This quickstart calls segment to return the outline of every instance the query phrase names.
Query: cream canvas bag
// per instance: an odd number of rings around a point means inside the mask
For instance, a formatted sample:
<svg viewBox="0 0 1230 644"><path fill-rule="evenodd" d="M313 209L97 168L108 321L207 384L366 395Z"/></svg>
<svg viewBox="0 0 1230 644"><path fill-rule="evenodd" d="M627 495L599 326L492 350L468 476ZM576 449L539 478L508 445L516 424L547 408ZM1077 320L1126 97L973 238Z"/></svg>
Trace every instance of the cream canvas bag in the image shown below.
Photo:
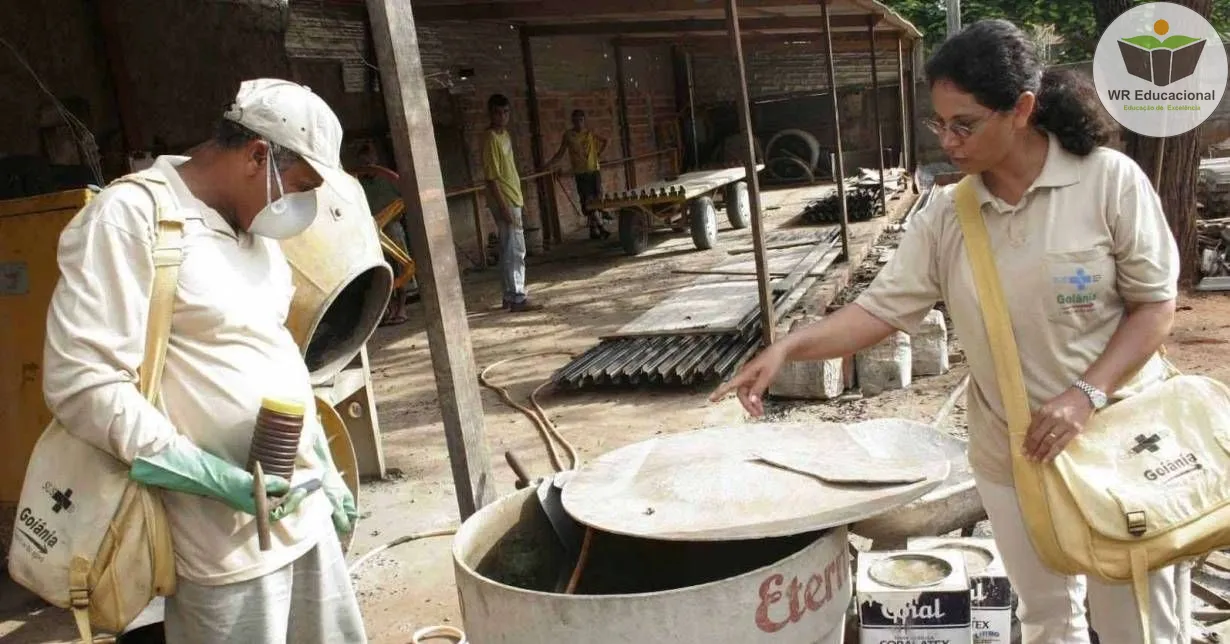
<svg viewBox="0 0 1230 644"><path fill-rule="evenodd" d="M25 473L9 561L10 577L55 606L71 609L83 642L92 641L92 628L114 633L120 632L157 596L170 596L175 590L175 564L169 528L159 492L129 479L129 466L77 437L53 420L37 441ZM172 308L182 256L183 218L165 181L155 173L143 172L116 180L138 184L150 193L156 206L157 237L153 255L155 268L144 357L139 373L141 391L149 402L156 404L171 322Z"/></svg>
<svg viewBox="0 0 1230 644"><path fill-rule="evenodd" d="M1043 562L1054 571L1065 575L1086 574L1111 582L1132 583L1146 640L1150 642L1148 573L1230 545L1230 388L1215 380L1171 371L1170 376L1094 414L1083 430L1050 465L1031 463L1021 451L1032 416L1012 328L975 190L968 176L956 188L957 212L981 307L1008 421L1015 488L1031 541Z"/></svg>

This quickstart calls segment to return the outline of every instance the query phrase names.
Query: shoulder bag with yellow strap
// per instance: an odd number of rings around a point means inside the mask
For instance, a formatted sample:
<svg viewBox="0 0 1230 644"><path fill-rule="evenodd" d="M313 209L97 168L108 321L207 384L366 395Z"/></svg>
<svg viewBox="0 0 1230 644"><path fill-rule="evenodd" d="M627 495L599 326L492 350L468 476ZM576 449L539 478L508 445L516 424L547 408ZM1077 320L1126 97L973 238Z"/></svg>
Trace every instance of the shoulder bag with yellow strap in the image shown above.
<svg viewBox="0 0 1230 644"><path fill-rule="evenodd" d="M1170 366L1171 376L1094 414L1082 431L1050 465L1029 462L1021 450L1032 419L1019 356L984 221L970 177L956 187L957 210L990 344L1008 421L1015 488L1031 541L1045 565L1059 574L1085 574L1114 583L1132 583L1146 642L1150 642L1148 572L1179 563L1230 545L1230 388L1207 377L1180 374Z"/></svg>
<svg viewBox="0 0 1230 644"><path fill-rule="evenodd" d="M71 609L83 642L92 641L92 628L114 633L120 632L156 597L175 593L175 565L170 532L159 491L131 480L126 464L69 433L54 419L37 440L25 475L9 560L10 577L55 606ZM153 257L155 268L143 362L139 370L140 388L145 398L156 406L171 322L173 303L183 251L182 242L184 220L167 185L158 174L145 171L116 180L142 186L153 198L156 208L157 237Z"/></svg>

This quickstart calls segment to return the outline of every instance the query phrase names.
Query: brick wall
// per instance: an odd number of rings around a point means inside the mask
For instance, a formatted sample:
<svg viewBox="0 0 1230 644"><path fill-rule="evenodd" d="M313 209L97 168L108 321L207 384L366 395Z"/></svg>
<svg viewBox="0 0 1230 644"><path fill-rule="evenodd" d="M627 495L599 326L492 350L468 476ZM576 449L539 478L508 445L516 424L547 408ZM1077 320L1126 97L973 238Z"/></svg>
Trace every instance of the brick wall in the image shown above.
<svg viewBox="0 0 1230 644"><path fill-rule="evenodd" d="M41 3L21 3L19 11L13 2L4 12L5 17L0 33L25 59L46 86L62 100L81 98L89 112L77 115L96 135L100 142L118 135L118 120L106 71L103 51L90 5L76 0L49 0ZM34 78L18 62L5 47L0 49L0 97L0 155L36 155L42 153L39 138L40 113L50 104Z"/></svg>
<svg viewBox="0 0 1230 644"><path fill-rule="evenodd" d="M335 109L346 131L347 147L343 160L352 164L355 144L388 131L383 96L377 92L346 92L342 80L341 60L287 58L284 25L275 8L190 0L118 0L119 26L141 128L141 146L160 152L180 152L204 139L242 79L261 76L287 77L309 85ZM446 188L461 188L481 180L480 142L488 123L486 100L495 91L507 95L514 105L511 129L518 166L527 174L533 168L526 87L519 32L513 26L483 23L446 22L419 24L419 42ZM81 97L90 111L82 117L102 142L113 141L113 175L122 169L115 99L93 13L76 0L50 0L46 3L23 3L20 11L10 12L4 33L59 97ZM590 126L611 139L605 158L621 157L616 105L614 52L608 41L598 38L562 37L533 40L545 156L554 152L574 107L590 112ZM659 144L650 117L660 120L674 112L673 79L668 49L635 48L625 51L633 154L651 151ZM38 113L43 101L27 74L0 49L0 82L19 91L0 92L0 154L38 154ZM473 199L466 197L450 199L454 237L459 247L475 262ZM556 190L560 216L566 232L582 225L564 191ZM651 159L638 163L638 180L654 180L664 168ZM533 186L526 187L528 221L533 226L540 210ZM622 168L615 166L605 172L607 187L623 186ZM494 221L485 213L485 232L494 231ZM568 195L573 193L570 179L564 182Z"/></svg>
<svg viewBox="0 0 1230 644"><path fill-rule="evenodd" d="M823 43L808 41L797 43L770 43L760 42L745 47L745 66L749 95L753 100L770 97L826 90L828 86L827 65ZM716 43L691 47L696 101L701 104L732 100L738 96L737 70L728 45ZM866 51L834 54L834 69L838 87L870 85L871 77L870 57ZM898 77L896 47L877 49L876 71L880 84L888 84Z"/></svg>
<svg viewBox="0 0 1230 644"><path fill-rule="evenodd" d="M803 129L816 137L820 147L820 175L829 173L829 154L835 150L832 102L823 43L814 42L784 43L759 43L744 50L753 129L759 145L766 145L775 134L786 129ZM730 163L743 148L734 138L741 130L737 114L737 69L725 42L692 47L695 100L698 106L701 156L706 164ZM834 56L843 143L848 173L860 166L870 167L875 162L876 124L871 88L871 60L867 52L836 53ZM893 161L900 147L901 119L896 45L877 48L876 74L879 87L880 127L885 148L894 149Z"/></svg>
<svg viewBox="0 0 1230 644"><path fill-rule="evenodd" d="M518 165L524 175L533 170L527 95L519 32L508 25L454 22L420 24L420 51L427 76L451 81L449 92L459 111L457 127L464 131L473 182L482 181L480 146L487 125L486 100L492 92L507 94L514 107L510 128ZM535 38L531 43L535 71L544 162L557 150L573 109L586 110L589 127L610 141L603 159L617 159L622 156L618 118L614 48L604 39L584 37ZM650 119L670 118L674 111L673 78L668 48L628 48L625 62L633 155L650 152L660 145ZM573 205L577 200L571 177L563 176L560 185L554 185L561 224L566 233L584 227L584 220ZM660 178L670 164L648 159L637 163L637 179L642 182ZM524 186L529 227L534 225L542 211L533 185ZM604 186L611 190L624 186L622 164L604 166ZM472 217L454 216L454 232L460 246L465 244L461 236L473 237ZM494 230L494 220L484 212L484 229ZM433 116L442 111L441 100L433 100ZM460 70L472 70L472 77L460 79ZM463 205L459 208L472 213L472 205Z"/></svg>

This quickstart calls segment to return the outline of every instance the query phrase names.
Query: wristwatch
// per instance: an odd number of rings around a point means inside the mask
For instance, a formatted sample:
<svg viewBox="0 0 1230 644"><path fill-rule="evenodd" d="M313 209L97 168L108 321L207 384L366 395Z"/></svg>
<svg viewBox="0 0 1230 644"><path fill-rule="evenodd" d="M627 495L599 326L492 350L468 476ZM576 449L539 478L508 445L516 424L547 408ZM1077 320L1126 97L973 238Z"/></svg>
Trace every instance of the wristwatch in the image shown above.
<svg viewBox="0 0 1230 644"><path fill-rule="evenodd" d="M1106 394L1097 388L1082 380L1078 379L1073 385L1082 391L1089 399L1095 410L1100 410L1106 407L1108 403L1108 399Z"/></svg>

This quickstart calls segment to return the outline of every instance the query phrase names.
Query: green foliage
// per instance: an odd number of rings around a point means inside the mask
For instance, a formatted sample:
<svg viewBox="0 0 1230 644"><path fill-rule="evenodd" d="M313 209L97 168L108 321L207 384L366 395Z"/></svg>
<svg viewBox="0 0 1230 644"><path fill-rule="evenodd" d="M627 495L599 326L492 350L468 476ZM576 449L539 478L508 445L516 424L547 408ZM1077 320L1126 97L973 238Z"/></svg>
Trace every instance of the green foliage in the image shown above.
<svg viewBox="0 0 1230 644"><path fill-rule="evenodd" d="M1063 38L1063 42L1051 48L1051 63L1068 63L1092 59L1100 34L1097 30L1094 9L1094 0L961 0L962 25L967 25L978 20L989 18L1001 18L1009 20L1027 30L1052 25ZM880 0L916 26L924 35L925 54L945 39L947 29L945 0ZM1230 0L1214 0L1211 21L1224 38L1230 37ZM1145 0L1134 0L1134 4L1141 4Z"/></svg>

